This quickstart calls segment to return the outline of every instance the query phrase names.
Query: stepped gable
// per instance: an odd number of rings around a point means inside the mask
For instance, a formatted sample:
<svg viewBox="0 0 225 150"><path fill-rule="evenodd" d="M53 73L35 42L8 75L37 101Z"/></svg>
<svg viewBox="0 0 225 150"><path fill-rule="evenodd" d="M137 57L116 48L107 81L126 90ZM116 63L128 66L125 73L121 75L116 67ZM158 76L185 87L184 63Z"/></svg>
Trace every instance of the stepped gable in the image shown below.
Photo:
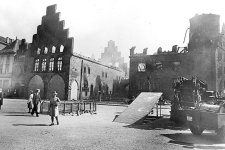
<svg viewBox="0 0 225 150"><path fill-rule="evenodd" d="M42 17L42 23L37 28L37 34L34 34L33 37L32 45L34 46L34 49L39 48L43 49L43 47L57 46L56 47L56 51L59 51L59 47L60 45L64 45L64 48L65 52L72 54L73 48L73 38L70 38L68 37L69 33L69 29L64 29L64 20L60 20L60 12L56 12L57 5L50 5L52 6L48 6L46 10L46 15Z"/></svg>

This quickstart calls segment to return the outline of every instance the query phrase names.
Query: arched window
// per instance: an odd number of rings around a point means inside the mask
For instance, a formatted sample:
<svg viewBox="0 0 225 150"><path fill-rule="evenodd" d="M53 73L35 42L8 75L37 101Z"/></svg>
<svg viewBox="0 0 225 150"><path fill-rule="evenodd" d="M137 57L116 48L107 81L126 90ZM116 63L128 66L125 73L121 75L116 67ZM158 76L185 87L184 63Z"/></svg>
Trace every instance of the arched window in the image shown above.
<svg viewBox="0 0 225 150"><path fill-rule="evenodd" d="M64 50L64 46L62 44L60 47L60 52L63 52Z"/></svg>
<svg viewBox="0 0 225 150"><path fill-rule="evenodd" d="M37 54L39 55L41 51L41 49L39 47L37 50Z"/></svg>
<svg viewBox="0 0 225 150"><path fill-rule="evenodd" d="M56 47L54 46L52 46L52 53L55 53L56 49Z"/></svg>
<svg viewBox="0 0 225 150"><path fill-rule="evenodd" d="M58 71L61 71L62 69L62 57L59 57L58 60L57 64L58 68Z"/></svg>
<svg viewBox="0 0 225 150"><path fill-rule="evenodd" d="M39 65L39 59L36 59L35 62L35 71L38 71Z"/></svg>
<svg viewBox="0 0 225 150"><path fill-rule="evenodd" d="M51 58L50 60L49 71L53 71L54 69L54 58Z"/></svg>
<svg viewBox="0 0 225 150"><path fill-rule="evenodd" d="M46 59L43 59L42 64L42 71L46 71Z"/></svg>
<svg viewBox="0 0 225 150"><path fill-rule="evenodd" d="M49 48L45 47L44 52L44 54L47 54L48 53L48 49Z"/></svg>

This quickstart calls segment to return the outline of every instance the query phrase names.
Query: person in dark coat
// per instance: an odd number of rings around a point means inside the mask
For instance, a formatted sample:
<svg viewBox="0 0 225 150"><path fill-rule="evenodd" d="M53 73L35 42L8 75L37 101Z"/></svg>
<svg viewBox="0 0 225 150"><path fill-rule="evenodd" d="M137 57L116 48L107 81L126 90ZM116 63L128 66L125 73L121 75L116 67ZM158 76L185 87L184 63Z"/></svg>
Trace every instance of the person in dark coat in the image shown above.
<svg viewBox="0 0 225 150"><path fill-rule="evenodd" d="M37 89L35 94L33 96L33 106L31 114L32 116L35 112L36 113L36 117L39 117L40 109L41 102L40 89Z"/></svg>
<svg viewBox="0 0 225 150"><path fill-rule="evenodd" d="M0 109L1 111L1 107L3 104L3 92L0 92Z"/></svg>

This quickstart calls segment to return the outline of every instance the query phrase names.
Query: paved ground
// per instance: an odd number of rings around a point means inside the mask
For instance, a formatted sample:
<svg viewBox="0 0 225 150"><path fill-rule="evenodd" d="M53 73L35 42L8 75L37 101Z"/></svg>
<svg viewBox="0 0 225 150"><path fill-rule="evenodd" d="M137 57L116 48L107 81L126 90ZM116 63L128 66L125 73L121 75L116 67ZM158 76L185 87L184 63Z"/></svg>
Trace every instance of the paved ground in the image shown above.
<svg viewBox="0 0 225 150"><path fill-rule="evenodd" d="M96 115L86 114L79 116L72 116L68 115L64 116L60 115L60 125L48 126L50 123L50 117L47 115L40 115L40 117L32 117L27 112L26 105L26 101L22 100L5 99L4 104L0 113L0 150L76 150L131 150L174 149L180 150L181 149L225 149L223 144L219 143L215 133L209 132L204 133L202 137L196 137L191 134L189 130L182 130L178 128L168 129L161 128L151 129L148 125L136 126L129 126L125 124L116 123L112 122L116 114L121 112L127 107L119 106L98 105L98 112ZM167 106L163 110L168 111Z"/></svg>

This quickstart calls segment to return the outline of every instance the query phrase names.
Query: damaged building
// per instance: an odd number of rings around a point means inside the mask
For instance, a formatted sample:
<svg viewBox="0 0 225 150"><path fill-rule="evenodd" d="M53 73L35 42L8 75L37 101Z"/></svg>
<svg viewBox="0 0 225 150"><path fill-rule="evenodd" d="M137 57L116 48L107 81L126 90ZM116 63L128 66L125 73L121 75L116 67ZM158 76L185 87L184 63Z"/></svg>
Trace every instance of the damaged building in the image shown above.
<svg viewBox="0 0 225 150"><path fill-rule="evenodd" d="M167 99L171 99L173 95L173 91L172 86L174 80L179 76L183 76L189 78L195 76L204 81L208 83L208 88L211 90L215 90L223 94L225 87L225 43L224 36L225 30L224 25L220 29L220 16L213 14L204 14L200 15L197 15L190 19L189 37L189 41L188 46L182 48L175 45L173 46L172 51L167 52L163 52L161 47L158 49L157 54L151 55L147 55L147 49L143 49L143 53L134 53L135 47L130 48L130 87L129 96L135 96L144 91L161 91Z"/></svg>

